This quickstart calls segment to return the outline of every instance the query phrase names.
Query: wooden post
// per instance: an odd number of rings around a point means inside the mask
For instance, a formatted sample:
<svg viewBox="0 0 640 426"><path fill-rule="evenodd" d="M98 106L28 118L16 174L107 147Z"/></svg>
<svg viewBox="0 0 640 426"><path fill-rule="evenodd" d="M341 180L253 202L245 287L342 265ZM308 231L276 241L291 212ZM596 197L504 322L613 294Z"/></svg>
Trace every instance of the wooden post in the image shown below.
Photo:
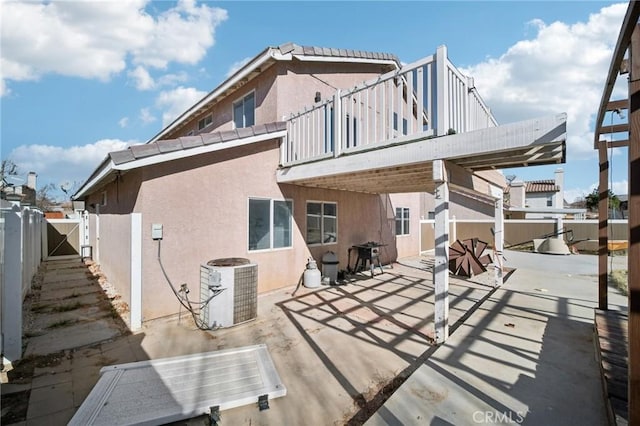
<svg viewBox="0 0 640 426"><path fill-rule="evenodd" d="M608 310L608 213L608 174L609 166L607 154L607 145L603 142L598 142L599 164L599 179L598 226L598 239L599 243L598 250L598 306L600 310Z"/></svg>
<svg viewBox="0 0 640 426"><path fill-rule="evenodd" d="M448 322L449 300L448 294L449 286L449 213L448 209L449 197L449 191L445 167L443 160L435 160L433 163L433 177L436 185L435 194L435 262L433 272L433 278L435 290L435 336L436 344L442 344L448 337Z"/></svg>
<svg viewBox="0 0 640 426"><path fill-rule="evenodd" d="M628 304L629 308L628 327L628 393L629 425L640 425L640 260L640 118L640 30L637 23L631 38L629 50L629 61L631 65L629 88L630 107L629 112L629 169L629 215L628 219L629 235L628 266Z"/></svg>

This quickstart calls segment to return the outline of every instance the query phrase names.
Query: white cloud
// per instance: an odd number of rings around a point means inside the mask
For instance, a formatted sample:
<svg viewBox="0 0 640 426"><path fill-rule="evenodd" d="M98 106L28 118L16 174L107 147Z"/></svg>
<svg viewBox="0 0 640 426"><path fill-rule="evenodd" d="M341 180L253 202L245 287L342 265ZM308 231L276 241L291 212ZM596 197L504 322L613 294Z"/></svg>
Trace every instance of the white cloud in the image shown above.
<svg viewBox="0 0 640 426"><path fill-rule="evenodd" d="M134 69L128 72L128 75L134 82L136 89L143 91L146 90L150 90L155 87L155 83L153 79L147 70L143 66L139 66Z"/></svg>
<svg viewBox="0 0 640 426"><path fill-rule="evenodd" d="M156 121L156 117L152 115L152 114L149 109L150 108L142 108L140 111L139 117L142 122L146 124Z"/></svg>
<svg viewBox="0 0 640 426"><path fill-rule="evenodd" d="M159 77L156 82L156 86L174 86L175 84L187 81L188 77L185 72L179 72L181 73L166 74Z"/></svg>
<svg viewBox="0 0 640 426"><path fill-rule="evenodd" d="M517 42L498 58L492 58L463 70L464 73L474 77L476 87L501 124L562 112L568 115L567 157L571 160L593 156L593 120L599 104L613 49L617 40L619 29L628 4L616 4L604 8L589 17L588 21L570 25L560 22L547 24L540 20L529 22L536 32L534 38Z"/></svg>
<svg viewBox="0 0 640 426"><path fill-rule="evenodd" d="M80 146L64 147L40 144L22 145L14 149L7 157L13 161L23 173L36 172L38 176L38 187L51 183L58 185L63 182L85 181L105 157L107 153L124 149L128 146L140 142L136 141L124 141L116 139L103 139L90 144Z"/></svg>
<svg viewBox="0 0 640 426"><path fill-rule="evenodd" d="M204 97L207 92L201 91L191 87L183 87L181 86L175 89L161 92L156 100L156 106L164 111L162 117L162 122L163 128L169 124L189 108Z"/></svg>
<svg viewBox="0 0 640 426"><path fill-rule="evenodd" d="M169 62L174 61L189 64L195 64L206 54L206 50L213 45L215 27L227 19L227 11L202 5L196 6L194 0L184 0L178 2L177 6L167 11L159 16L146 44L134 50L134 62L158 68L165 68Z"/></svg>
<svg viewBox="0 0 640 426"><path fill-rule="evenodd" d="M134 64L148 67L164 68L171 62L194 64L201 60L214 42L215 27L228 18L225 10L203 4L196 6L192 0L180 0L175 6L154 17L145 11L150 0L132 0L127 2L105 1L98 2L76 1L44 2L2 2L1 27L2 48L0 62L2 73L2 94L7 93L6 80L18 81L35 80L44 74L51 73L106 81L112 76L121 72L127 67L127 56Z"/></svg>
<svg viewBox="0 0 640 426"><path fill-rule="evenodd" d="M129 118L127 117L122 117L118 122L119 126L122 128L124 128L128 126Z"/></svg>
<svg viewBox="0 0 640 426"><path fill-rule="evenodd" d="M224 77L228 78L238 71L240 69L246 65L252 58L253 57L247 57L243 59L232 64Z"/></svg>

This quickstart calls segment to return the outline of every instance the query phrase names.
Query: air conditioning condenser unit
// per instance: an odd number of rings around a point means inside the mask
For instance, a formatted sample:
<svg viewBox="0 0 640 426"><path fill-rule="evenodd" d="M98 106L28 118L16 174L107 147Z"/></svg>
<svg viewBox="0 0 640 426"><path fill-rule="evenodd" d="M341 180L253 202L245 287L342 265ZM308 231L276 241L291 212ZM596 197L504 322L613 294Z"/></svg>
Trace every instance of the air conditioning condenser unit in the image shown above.
<svg viewBox="0 0 640 426"><path fill-rule="evenodd" d="M225 258L210 261L200 267L201 284L200 288L201 302L200 316L202 321L211 328L229 327L257 318L257 299L258 265L243 258Z"/></svg>

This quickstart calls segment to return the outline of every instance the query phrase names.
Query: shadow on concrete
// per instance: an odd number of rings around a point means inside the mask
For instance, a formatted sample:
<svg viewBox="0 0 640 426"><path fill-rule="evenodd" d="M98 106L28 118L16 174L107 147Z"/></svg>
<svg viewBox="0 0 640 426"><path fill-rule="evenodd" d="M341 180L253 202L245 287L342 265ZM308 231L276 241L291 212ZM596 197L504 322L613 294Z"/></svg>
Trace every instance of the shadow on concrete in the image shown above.
<svg viewBox="0 0 640 426"><path fill-rule="evenodd" d="M329 287L279 302L277 306L284 312L287 318L348 395L352 398L356 409L344 423L351 425L362 424L371 414L381 407L384 402L411 374L431 356L436 349L433 338L434 302L434 287L431 279L409 273L396 274L388 272L364 281L359 280L345 286ZM342 360L334 358L337 353L312 334L309 322L359 341L377 346L406 361L406 367L390 380L380 383L376 389L363 392L348 378L350 372L340 368ZM450 289L450 328L453 333L495 290L482 284L454 279Z"/></svg>
<svg viewBox="0 0 640 426"><path fill-rule="evenodd" d="M479 307L459 327L465 328L461 336L456 336L431 356L426 355L420 368L420 374L412 378L397 396L379 410L371 424L406 424L421 416L425 424L466 423L552 425L576 424L587 425L605 424L607 420L602 398L598 367L594 355L592 314L595 302L582 297L580 292L573 298L567 287L560 285L547 294L545 289L519 291L503 288L489 295ZM411 416L406 411L410 406Z"/></svg>

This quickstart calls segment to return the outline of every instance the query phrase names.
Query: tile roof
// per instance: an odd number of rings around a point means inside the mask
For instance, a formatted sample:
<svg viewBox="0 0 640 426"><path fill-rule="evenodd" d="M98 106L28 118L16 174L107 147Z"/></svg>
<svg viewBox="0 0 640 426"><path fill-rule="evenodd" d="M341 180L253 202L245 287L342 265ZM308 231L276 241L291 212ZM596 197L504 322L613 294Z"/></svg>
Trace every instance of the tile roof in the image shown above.
<svg viewBox="0 0 640 426"><path fill-rule="evenodd" d="M561 189L555 184L555 180L550 179L548 180L542 180L528 181L524 182L525 186L525 193L538 193L553 192L557 192ZM504 193L506 194L510 193L511 186L513 185L509 185L504 188Z"/></svg>
<svg viewBox="0 0 640 426"><path fill-rule="evenodd" d="M151 143L131 146L126 149L112 152L108 154L115 166L148 157L177 151L190 149L218 143L225 142L256 136L264 135L284 130L286 130L286 122L281 121L226 131L221 131L206 133L202 133L196 136L186 136L175 139L161 140Z"/></svg>
<svg viewBox="0 0 640 426"><path fill-rule="evenodd" d="M391 60L396 61L399 65L400 61L396 55L388 53L336 48L332 48L312 46L302 46L289 42L278 46L278 48L282 54L291 53L295 55L314 56L320 56L342 58L370 59L377 60Z"/></svg>
<svg viewBox="0 0 640 426"><path fill-rule="evenodd" d="M561 189L556 185L555 180L545 180L527 181L526 184L525 192L528 193L555 192L557 192Z"/></svg>

